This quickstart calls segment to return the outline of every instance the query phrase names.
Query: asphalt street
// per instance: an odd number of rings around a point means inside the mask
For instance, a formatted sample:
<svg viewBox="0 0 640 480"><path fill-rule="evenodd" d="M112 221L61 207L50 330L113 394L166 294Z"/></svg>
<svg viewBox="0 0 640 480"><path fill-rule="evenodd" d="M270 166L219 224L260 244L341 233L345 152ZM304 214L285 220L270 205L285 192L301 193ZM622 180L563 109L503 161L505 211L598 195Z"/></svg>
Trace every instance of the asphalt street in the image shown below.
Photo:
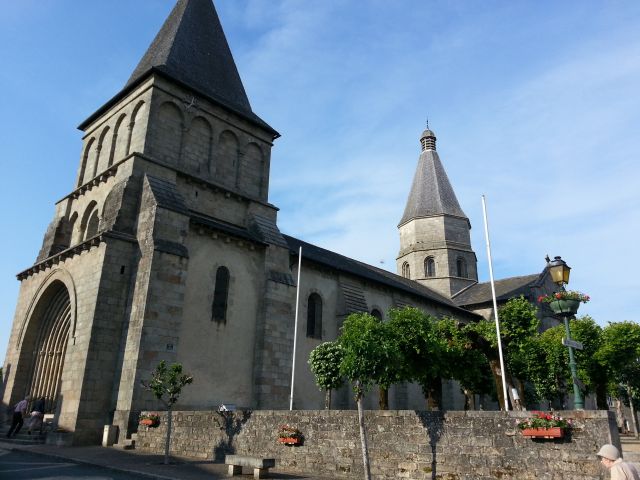
<svg viewBox="0 0 640 480"><path fill-rule="evenodd" d="M52 480L78 479L89 480L149 480L149 477L127 472L120 472L98 466L78 463L63 459L58 459L22 451L12 451L0 449L0 480L25 480L29 479Z"/></svg>

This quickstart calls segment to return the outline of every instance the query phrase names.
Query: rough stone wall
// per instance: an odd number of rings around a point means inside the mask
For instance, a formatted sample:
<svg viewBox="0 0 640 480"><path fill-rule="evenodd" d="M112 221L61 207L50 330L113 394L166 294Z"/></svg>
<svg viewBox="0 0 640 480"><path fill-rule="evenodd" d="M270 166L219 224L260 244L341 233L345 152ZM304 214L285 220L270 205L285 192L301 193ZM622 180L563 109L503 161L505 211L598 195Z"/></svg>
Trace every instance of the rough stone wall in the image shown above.
<svg viewBox="0 0 640 480"><path fill-rule="evenodd" d="M448 297L465 287L477 281L477 272L476 257L471 247L470 240L470 228L467 219L442 215L415 219L399 227L400 241L400 250L397 260L397 273L401 275L403 262L409 262L411 278L435 290ZM427 257L433 257L435 262L435 277L426 277L425 273L424 262ZM467 266L467 278L457 277L456 261L458 257L464 258Z"/></svg>
<svg viewBox="0 0 640 480"><path fill-rule="evenodd" d="M528 416L530 412L426 412L402 411L366 411L366 421L373 479L386 479L515 479L593 480L606 478L594 454L602 443L620 444L613 413L605 411L571 411L559 413L575 419L574 427L564 439L536 440L525 438L515 426L516 419ZM214 412L173 412L172 454L223 461L225 452L275 458L277 467L293 472L312 472L336 478L362 478L363 470L356 411L270 411L236 412L227 416ZM164 413L159 428L140 427L136 447L146 451L163 452L166 420ZM284 424L296 427L304 433L304 445L291 447L279 444L276 439L279 426Z"/></svg>

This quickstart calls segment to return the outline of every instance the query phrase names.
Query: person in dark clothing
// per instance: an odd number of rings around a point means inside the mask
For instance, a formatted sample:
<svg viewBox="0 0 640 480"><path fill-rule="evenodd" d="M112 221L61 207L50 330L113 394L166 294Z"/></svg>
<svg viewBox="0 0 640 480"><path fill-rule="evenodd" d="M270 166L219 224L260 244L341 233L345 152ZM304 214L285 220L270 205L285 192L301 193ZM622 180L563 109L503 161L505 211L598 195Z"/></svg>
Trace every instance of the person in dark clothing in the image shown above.
<svg viewBox="0 0 640 480"><path fill-rule="evenodd" d="M14 436L18 434L24 422L23 418L27 410L29 399L30 401L30 397L28 394L24 399L19 402L14 406L13 413L12 424L6 436L8 438Z"/></svg>

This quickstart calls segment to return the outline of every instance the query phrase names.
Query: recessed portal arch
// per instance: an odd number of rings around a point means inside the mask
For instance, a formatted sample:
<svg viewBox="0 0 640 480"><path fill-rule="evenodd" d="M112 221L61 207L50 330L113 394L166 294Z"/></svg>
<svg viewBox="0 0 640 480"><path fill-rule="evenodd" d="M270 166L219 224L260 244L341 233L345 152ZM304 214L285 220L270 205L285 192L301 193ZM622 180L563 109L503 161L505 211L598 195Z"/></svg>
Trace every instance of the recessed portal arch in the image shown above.
<svg viewBox="0 0 640 480"><path fill-rule="evenodd" d="M53 412L56 407L60 393L60 388L66 350L72 325L73 308L70 295L66 285L61 280L53 280L43 291L33 309L27 324L21 347L20 358L16 381L20 384L20 379L24 379L24 391L30 395L32 399L45 397L45 404L46 412Z"/></svg>

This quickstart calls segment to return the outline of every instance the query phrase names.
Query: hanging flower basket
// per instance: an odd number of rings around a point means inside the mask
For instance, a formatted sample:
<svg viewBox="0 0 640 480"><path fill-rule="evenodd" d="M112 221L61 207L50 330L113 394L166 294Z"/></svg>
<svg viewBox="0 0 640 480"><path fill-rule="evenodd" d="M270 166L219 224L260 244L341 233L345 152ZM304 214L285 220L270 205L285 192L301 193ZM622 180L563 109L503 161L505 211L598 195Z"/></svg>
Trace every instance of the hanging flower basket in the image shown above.
<svg viewBox="0 0 640 480"><path fill-rule="evenodd" d="M542 295L538 298L538 302L543 303L547 303L552 311L557 315L568 316L576 314L580 303L585 303L591 300L589 296L581 292L568 290L562 290L552 294L546 295Z"/></svg>
<svg viewBox="0 0 640 480"><path fill-rule="evenodd" d="M522 436L529 438L543 438L547 439L558 438L564 438L564 428L558 427L551 427L549 428L528 428L521 430Z"/></svg>
<svg viewBox="0 0 640 480"><path fill-rule="evenodd" d="M555 300L549 303L549 306L555 314L564 314L575 315L577 312L580 305L580 300L574 300L568 299L566 300Z"/></svg>

